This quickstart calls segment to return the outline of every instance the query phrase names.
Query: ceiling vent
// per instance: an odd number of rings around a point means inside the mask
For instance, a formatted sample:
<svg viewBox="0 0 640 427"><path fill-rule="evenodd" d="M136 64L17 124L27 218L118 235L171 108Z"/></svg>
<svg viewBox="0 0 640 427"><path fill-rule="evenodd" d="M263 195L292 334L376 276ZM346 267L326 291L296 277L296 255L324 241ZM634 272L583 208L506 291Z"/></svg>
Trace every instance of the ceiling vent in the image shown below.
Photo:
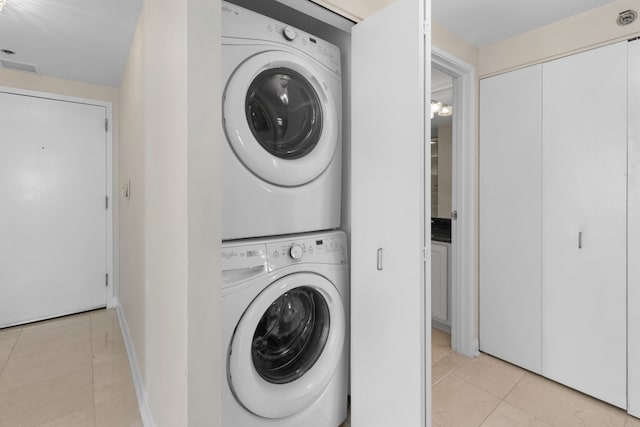
<svg viewBox="0 0 640 427"><path fill-rule="evenodd" d="M634 10L625 10L627 11L620 12L617 19L617 24L620 26L624 26L630 24L636 20L637 16L637 12Z"/></svg>
<svg viewBox="0 0 640 427"><path fill-rule="evenodd" d="M28 64L12 61L4 60L0 60L0 64L5 68L31 72L35 73L36 69L34 65Z"/></svg>

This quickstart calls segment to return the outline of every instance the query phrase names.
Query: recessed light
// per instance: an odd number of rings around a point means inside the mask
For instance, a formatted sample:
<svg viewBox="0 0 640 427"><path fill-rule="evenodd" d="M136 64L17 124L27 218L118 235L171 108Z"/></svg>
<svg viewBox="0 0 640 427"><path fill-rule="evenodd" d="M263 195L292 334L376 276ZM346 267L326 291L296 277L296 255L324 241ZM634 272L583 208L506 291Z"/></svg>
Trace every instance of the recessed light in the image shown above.
<svg viewBox="0 0 640 427"><path fill-rule="evenodd" d="M0 51L8 55L12 55L16 53L15 52L9 49L1 49Z"/></svg>

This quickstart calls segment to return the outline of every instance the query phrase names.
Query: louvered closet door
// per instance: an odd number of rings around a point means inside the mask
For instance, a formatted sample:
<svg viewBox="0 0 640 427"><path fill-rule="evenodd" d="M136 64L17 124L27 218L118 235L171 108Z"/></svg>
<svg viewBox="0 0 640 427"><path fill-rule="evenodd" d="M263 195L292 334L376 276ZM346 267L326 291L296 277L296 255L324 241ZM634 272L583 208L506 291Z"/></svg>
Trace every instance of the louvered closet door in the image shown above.
<svg viewBox="0 0 640 427"><path fill-rule="evenodd" d="M620 407L626 407L626 303L626 208L627 122L627 41L549 62L543 65L542 212L542 359L543 375Z"/></svg>

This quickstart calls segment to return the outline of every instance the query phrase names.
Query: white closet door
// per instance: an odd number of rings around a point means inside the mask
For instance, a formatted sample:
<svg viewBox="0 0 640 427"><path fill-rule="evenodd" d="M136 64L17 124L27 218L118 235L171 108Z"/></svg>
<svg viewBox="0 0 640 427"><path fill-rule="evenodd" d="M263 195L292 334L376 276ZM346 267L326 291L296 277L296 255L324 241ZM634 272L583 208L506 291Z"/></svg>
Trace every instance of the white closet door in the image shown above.
<svg viewBox="0 0 640 427"><path fill-rule="evenodd" d="M105 275L106 271L106 156L105 107L0 92L0 197L2 201L0 212L0 282L2 293L0 300L0 327L76 312L106 305Z"/></svg>
<svg viewBox="0 0 640 427"><path fill-rule="evenodd" d="M430 23L428 0L397 0L386 8L355 26L352 33L352 193L351 369L352 423L353 427L426 426L431 384L429 356L430 336L430 280L428 267L426 277L422 250L426 243L425 198L425 155L429 121L425 107L429 101L430 41L425 32L425 23Z"/></svg>
<svg viewBox="0 0 640 427"><path fill-rule="evenodd" d="M543 65L543 137L542 234L543 296L542 359L543 375L620 407L626 407L626 230L627 104L627 41L549 62Z"/></svg>
<svg viewBox="0 0 640 427"><path fill-rule="evenodd" d="M479 192L480 198L479 221L480 230L479 251L479 273L480 350L535 372L541 373L541 108L542 98L541 65L531 67L485 79L480 82L480 172Z"/></svg>
<svg viewBox="0 0 640 427"><path fill-rule="evenodd" d="M628 111L628 261L628 401L628 409L630 414L640 418L640 120L637 120L640 116L640 40L628 43L629 64L628 81L629 86Z"/></svg>

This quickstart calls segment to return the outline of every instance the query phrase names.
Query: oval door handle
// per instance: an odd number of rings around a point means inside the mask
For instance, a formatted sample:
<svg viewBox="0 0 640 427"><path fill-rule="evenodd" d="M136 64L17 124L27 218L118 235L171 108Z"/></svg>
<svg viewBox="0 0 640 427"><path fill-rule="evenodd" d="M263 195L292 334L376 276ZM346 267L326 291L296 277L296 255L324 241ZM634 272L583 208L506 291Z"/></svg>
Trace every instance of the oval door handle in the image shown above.
<svg viewBox="0 0 640 427"><path fill-rule="evenodd" d="M377 251L377 270L382 271L383 269L383 250L382 248L378 248Z"/></svg>

